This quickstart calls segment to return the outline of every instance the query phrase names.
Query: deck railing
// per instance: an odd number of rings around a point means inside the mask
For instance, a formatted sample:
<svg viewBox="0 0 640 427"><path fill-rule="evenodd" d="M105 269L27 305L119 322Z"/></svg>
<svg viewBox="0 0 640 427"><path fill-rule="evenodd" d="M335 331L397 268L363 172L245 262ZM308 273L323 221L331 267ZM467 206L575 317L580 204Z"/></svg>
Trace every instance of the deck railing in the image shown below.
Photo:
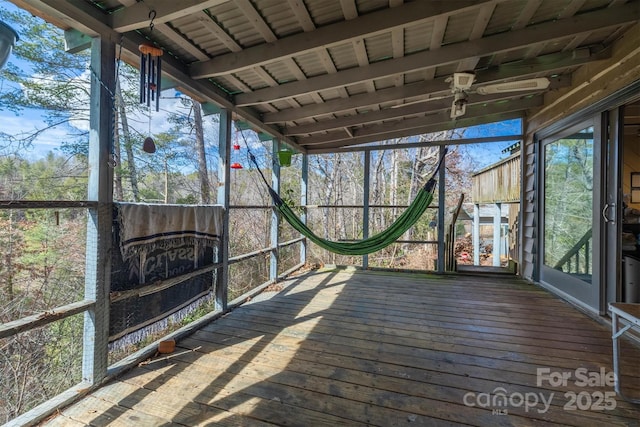
<svg viewBox="0 0 640 427"><path fill-rule="evenodd" d="M591 274L592 248L592 229L589 229L567 252L554 266L554 269L560 270L566 273L585 274Z"/></svg>

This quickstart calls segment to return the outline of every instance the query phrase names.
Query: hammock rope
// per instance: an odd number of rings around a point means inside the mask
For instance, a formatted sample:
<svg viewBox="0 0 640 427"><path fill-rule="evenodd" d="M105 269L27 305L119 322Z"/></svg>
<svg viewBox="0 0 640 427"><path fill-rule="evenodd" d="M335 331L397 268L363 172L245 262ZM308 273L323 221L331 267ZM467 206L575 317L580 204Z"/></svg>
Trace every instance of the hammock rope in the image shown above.
<svg viewBox="0 0 640 427"><path fill-rule="evenodd" d="M446 148L432 175L425 185L419 190L415 198L403 213L385 230L365 239L354 242L344 242L325 239L315 234L282 199L269 184L262 172L253 154L247 147L249 158L254 163L272 198L274 204L283 217L292 227L317 245L327 250L338 254L355 256L369 254L380 250L396 241L400 237L417 222L433 200L434 191L436 182L435 178L442 164L447 152Z"/></svg>

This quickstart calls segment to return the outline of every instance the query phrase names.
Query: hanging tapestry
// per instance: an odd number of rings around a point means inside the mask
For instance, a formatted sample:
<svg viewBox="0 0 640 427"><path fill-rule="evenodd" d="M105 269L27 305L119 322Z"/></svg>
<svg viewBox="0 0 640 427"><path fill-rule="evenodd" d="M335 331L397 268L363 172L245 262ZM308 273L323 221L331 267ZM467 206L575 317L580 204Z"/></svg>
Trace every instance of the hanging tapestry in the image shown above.
<svg viewBox="0 0 640 427"><path fill-rule="evenodd" d="M217 260L218 246L222 232L223 206L172 205L117 203L114 210L110 304L110 317L109 340L113 341L127 335L132 343L144 335L165 328L169 316L182 317L195 308L200 300L210 294L215 284L215 264Z"/></svg>

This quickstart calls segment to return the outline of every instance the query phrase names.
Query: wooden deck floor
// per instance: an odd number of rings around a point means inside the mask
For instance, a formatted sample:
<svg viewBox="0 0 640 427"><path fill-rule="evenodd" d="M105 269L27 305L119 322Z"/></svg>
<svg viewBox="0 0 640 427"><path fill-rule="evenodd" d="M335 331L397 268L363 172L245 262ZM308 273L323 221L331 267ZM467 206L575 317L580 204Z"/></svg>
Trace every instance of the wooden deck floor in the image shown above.
<svg viewBox="0 0 640 427"><path fill-rule="evenodd" d="M245 305L180 342L176 354L168 360L155 360L134 369L49 420L48 425L141 426L293 425L297 426L352 425L392 426L453 425L494 426L558 425L585 426L639 425L640 408L610 394L614 388L608 385L580 386L580 367L591 378L612 371L610 330L543 290L513 278L488 278L331 271L314 274L293 282L273 298ZM629 393L640 397L640 351L627 343L623 344L623 380ZM546 369L550 375L570 375L565 384L537 383L537 369ZM495 395L507 396L507 405L493 404Z"/></svg>

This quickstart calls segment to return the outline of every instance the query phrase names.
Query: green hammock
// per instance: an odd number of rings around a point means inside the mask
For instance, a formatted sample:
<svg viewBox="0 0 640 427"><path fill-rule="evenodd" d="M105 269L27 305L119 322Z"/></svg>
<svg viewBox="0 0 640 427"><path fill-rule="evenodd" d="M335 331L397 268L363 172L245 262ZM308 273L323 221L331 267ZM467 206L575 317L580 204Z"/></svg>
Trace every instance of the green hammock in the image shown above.
<svg viewBox="0 0 640 427"><path fill-rule="evenodd" d="M319 237L310 230L281 198L269 187L269 191L278 210L291 226L317 245L334 253L345 255L363 255L375 252L393 243L418 221L433 199L433 191L436 181L432 178L418 193L411 205L385 230L366 239L355 242L340 242L332 241Z"/></svg>
<svg viewBox="0 0 640 427"><path fill-rule="evenodd" d="M292 227L313 242L323 248L335 253L345 255L363 255L375 252L393 243L416 223L433 200L433 194L436 182L435 177L442 163L447 150L445 150L438 163L432 176L418 193L413 201L405 211L385 230L366 239L354 242L342 242L332 241L319 237L310 229L300 219L271 187L262 173L253 155L249 151L249 156L257 168L269 191L275 205L282 216Z"/></svg>

